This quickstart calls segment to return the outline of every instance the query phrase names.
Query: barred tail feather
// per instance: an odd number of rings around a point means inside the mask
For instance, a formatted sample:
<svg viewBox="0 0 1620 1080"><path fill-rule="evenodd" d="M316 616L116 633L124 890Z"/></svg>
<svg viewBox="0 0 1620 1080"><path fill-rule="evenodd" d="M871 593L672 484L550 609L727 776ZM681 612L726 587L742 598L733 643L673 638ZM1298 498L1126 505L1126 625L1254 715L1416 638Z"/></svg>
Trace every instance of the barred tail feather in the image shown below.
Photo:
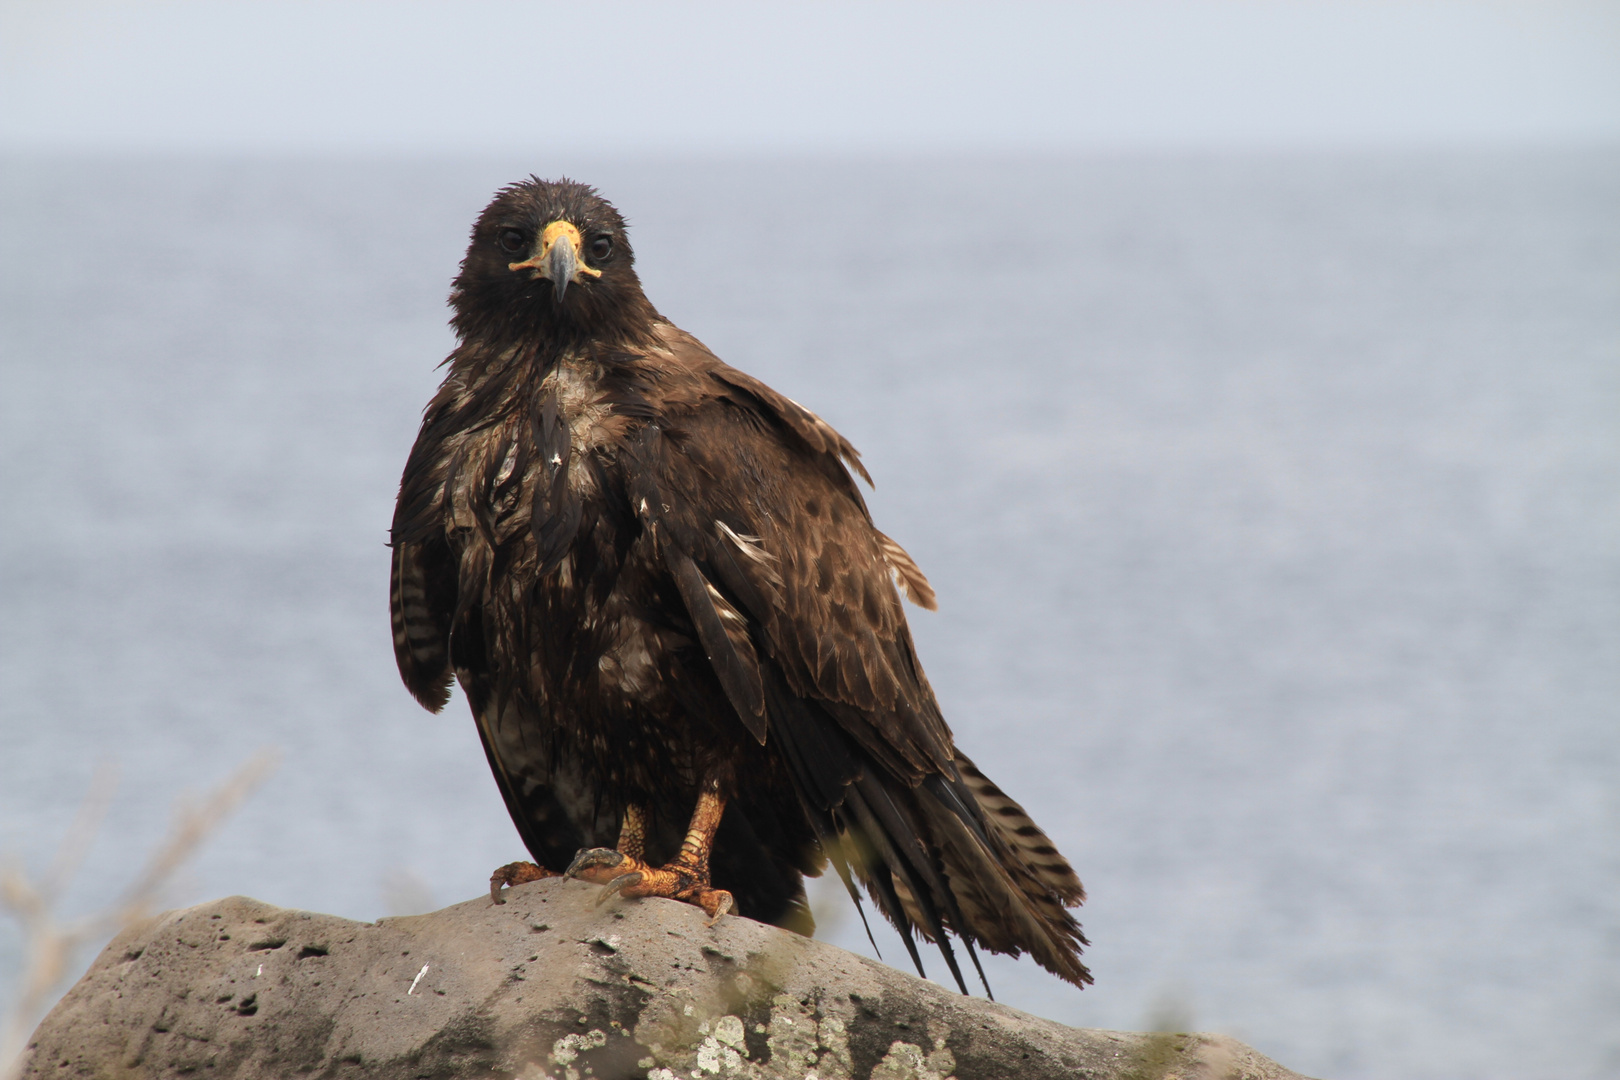
<svg viewBox="0 0 1620 1080"><path fill-rule="evenodd" d="M1016 955L1026 951L1042 966L1079 987L1092 983L1092 976L1078 957L1087 940L1065 903L1023 859L1020 850L1003 844L994 826L980 831L957 810L938 799L924 799L933 841L943 863L947 880L961 912L961 924L953 926L962 936L994 952Z"/></svg>
<svg viewBox="0 0 1620 1080"><path fill-rule="evenodd" d="M964 783L973 794L986 821L1007 847L1016 853L1021 865L1066 906L1076 906L1085 900L1085 892L1082 884L1068 862L1019 804L982 773L958 748L955 752L955 762Z"/></svg>
<svg viewBox="0 0 1620 1080"><path fill-rule="evenodd" d="M960 938L977 968L974 946L1015 957L1027 952L1043 967L1079 987L1092 983L1092 977L1079 955L1087 940L1065 903L1022 858L1020 851L1001 842L999 831L975 820L977 808L964 804L962 797L972 798L971 789L950 791L951 782L938 776L918 788L889 792L906 821L900 828L862 812L861 782L853 785L845 804L849 826L841 847L852 856L855 872L886 916L896 925L921 974L922 965L911 939L913 932L939 947L959 986L963 984L949 941L951 933ZM929 853L923 856L917 838Z"/></svg>
<svg viewBox="0 0 1620 1080"><path fill-rule="evenodd" d="M398 669L409 690L425 708L437 713L447 703L453 678L448 649L448 614L438 609L430 592L430 579L423 566L424 551L418 544L396 543L393 552L390 587L390 607L393 641Z"/></svg>

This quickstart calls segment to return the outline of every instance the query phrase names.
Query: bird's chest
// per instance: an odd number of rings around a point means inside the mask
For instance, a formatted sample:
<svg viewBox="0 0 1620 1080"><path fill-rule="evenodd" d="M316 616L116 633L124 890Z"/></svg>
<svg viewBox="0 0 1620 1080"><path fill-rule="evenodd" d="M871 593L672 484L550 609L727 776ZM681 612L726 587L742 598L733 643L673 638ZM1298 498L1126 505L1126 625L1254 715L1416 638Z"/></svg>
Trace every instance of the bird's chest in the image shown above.
<svg viewBox="0 0 1620 1080"><path fill-rule="evenodd" d="M534 675L545 683L543 695L578 715L627 706L646 709L667 701L671 649L678 648L657 612L665 606L667 587L653 541L630 510L619 450L628 427L627 418L615 412L598 366L565 358L541 384L528 434L536 442L527 485L530 510L527 588L510 594L514 620L523 620L536 643Z"/></svg>
<svg viewBox="0 0 1620 1080"><path fill-rule="evenodd" d="M680 601L663 570L652 539L630 508L620 451L631 421L615 411L601 368L584 360L564 357L539 383L526 409L515 412L505 424L485 430L459 454L466 460L453 501L452 535L459 541L464 583L483 578L485 626L507 668L501 675L526 683L557 719L594 729L614 729L633 716L659 715L673 710L672 670L686 639L672 628L666 608Z"/></svg>
<svg viewBox="0 0 1620 1080"><path fill-rule="evenodd" d="M563 470L570 486L585 492L593 489L596 470L591 467L591 456L609 455L628 431L628 419L615 411L605 386L605 373L601 364L582 357L563 357L541 382L535 403L533 432L541 443L542 463L546 471Z"/></svg>
<svg viewBox="0 0 1620 1080"><path fill-rule="evenodd" d="M572 566L560 565L594 505L613 494L604 489L605 473L627 428L627 418L617 414L603 387L602 367L583 358L564 356L533 389L520 392L499 410L499 419L471 424L444 443L446 531L472 565L487 557L492 593L504 587L521 591L540 578L560 573L565 585L573 581Z"/></svg>

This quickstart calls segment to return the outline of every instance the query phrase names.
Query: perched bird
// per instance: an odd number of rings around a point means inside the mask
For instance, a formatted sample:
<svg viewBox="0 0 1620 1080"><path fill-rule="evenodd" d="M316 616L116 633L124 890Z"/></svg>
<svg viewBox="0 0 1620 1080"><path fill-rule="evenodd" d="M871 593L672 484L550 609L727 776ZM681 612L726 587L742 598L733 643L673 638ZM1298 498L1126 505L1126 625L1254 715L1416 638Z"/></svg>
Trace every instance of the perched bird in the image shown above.
<svg viewBox="0 0 1620 1080"><path fill-rule="evenodd" d="M1069 910L1085 897L1079 879L1041 830L957 748L916 655L900 596L932 609L935 594L907 552L876 528L850 470L871 482L853 446L812 412L732 367L658 313L641 290L623 217L590 186L534 178L502 189L478 219L451 295L458 342L404 469L392 527L391 623L400 674L419 702L437 712L460 681L502 796L534 862L497 869L490 890L558 872L604 884L606 895L665 897L810 932L803 880L831 863L859 905L858 882L897 929L920 972L917 934L939 946L958 986L967 992L950 937L1000 953L1028 954L1076 986L1092 981L1078 954L1086 941Z"/></svg>

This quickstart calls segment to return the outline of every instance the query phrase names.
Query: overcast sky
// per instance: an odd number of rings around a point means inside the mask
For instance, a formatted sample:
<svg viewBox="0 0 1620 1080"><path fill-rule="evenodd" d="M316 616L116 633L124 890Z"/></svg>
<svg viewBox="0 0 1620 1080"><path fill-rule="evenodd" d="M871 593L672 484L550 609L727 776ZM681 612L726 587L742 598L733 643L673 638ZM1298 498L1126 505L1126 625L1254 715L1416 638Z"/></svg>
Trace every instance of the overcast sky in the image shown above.
<svg viewBox="0 0 1620 1080"><path fill-rule="evenodd" d="M1309 0L1116 0L1054 4L875 3L841 4L598 2L83 2L0 0L0 146L15 148L246 150L273 152L594 150L601 151L928 151L977 148L1070 149L1149 147L1552 143L1620 140L1620 2L1408 2Z"/></svg>

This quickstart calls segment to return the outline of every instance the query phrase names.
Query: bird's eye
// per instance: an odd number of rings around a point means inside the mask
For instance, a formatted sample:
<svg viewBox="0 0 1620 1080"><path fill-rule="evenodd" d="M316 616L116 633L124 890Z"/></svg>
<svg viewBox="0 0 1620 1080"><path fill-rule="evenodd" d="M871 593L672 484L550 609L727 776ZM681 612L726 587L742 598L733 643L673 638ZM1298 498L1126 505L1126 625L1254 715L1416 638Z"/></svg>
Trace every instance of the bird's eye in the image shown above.
<svg viewBox="0 0 1620 1080"><path fill-rule="evenodd" d="M611 237L603 235L595 238L592 242L590 249L591 259L596 262L605 261L613 252L613 242Z"/></svg>
<svg viewBox="0 0 1620 1080"><path fill-rule="evenodd" d="M525 234L521 230L513 228L508 228L500 231L498 235L498 242L505 252L515 254L523 250L526 242Z"/></svg>

